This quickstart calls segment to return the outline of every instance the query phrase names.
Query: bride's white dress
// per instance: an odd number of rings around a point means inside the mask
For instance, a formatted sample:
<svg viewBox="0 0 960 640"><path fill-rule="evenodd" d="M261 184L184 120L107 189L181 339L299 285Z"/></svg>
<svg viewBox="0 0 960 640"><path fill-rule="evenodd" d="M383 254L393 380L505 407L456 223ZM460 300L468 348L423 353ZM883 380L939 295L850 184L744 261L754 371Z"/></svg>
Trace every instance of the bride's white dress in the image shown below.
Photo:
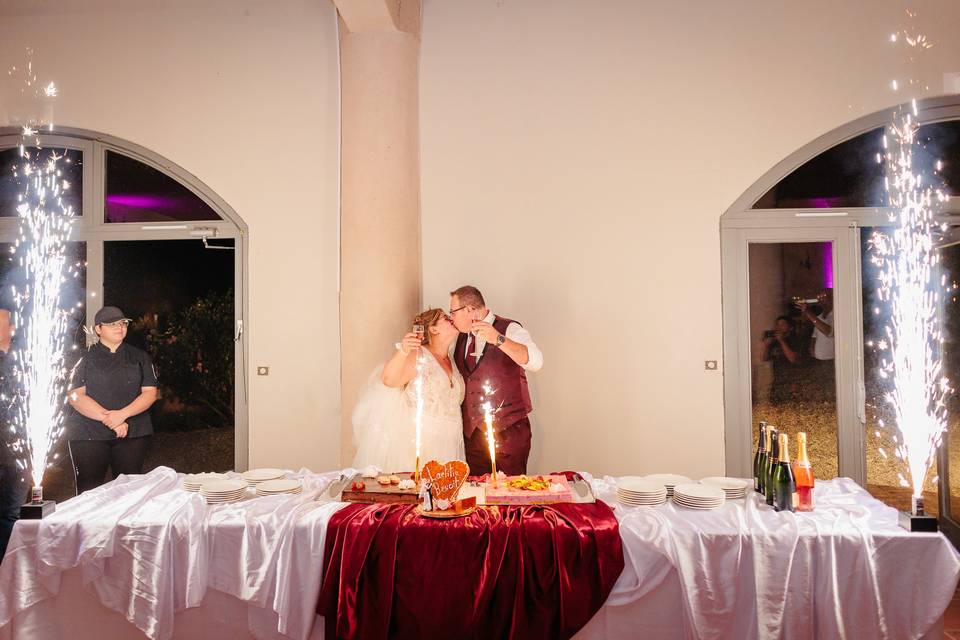
<svg viewBox="0 0 960 640"><path fill-rule="evenodd" d="M415 419L416 399L415 380L400 388L388 387L381 382L382 365L374 371L361 394L352 416L354 445L358 449L352 466L359 469L373 464L385 472L413 471L416 457L415 436ZM423 408L421 427L421 465L432 458L441 462L465 459L462 425L461 406L464 396L464 381L456 366L452 367L453 376L449 376L432 354L424 349L422 367L422 386Z"/></svg>

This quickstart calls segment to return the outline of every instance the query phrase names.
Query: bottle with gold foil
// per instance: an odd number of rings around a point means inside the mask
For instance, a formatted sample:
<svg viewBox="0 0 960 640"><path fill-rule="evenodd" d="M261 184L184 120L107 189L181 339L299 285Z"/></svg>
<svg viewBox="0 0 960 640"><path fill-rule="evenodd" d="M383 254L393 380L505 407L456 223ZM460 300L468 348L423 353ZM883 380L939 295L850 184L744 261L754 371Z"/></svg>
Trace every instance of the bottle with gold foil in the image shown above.
<svg viewBox="0 0 960 640"><path fill-rule="evenodd" d="M779 449L778 432L776 428L768 425L767 435L768 441L768 453L767 472L764 480L765 500L768 505L774 505L774 477L779 459Z"/></svg>
<svg viewBox="0 0 960 640"><path fill-rule="evenodd" d="M796 486L790 461L788 441L788 434L779 433L778 463L774 475L774 499L773 506L776 511L796 511L797 501Z"/></svg>
<svg viewBox="0 0 960 640"><path fill-rule="evenodd" d="M766 422L760 420L759 427L759 436L758 447L754 459L754 487L755 491L762 494L764 490L763 487L763 470L766 457L766 431L767 429Z"/></svg>
<svg viewBox="0 0 960 640"><path fill-rule="evenodd" d="M796 485L797 497L797 511L808 512L814 510L814 501L813 497L815 481L812 466L809 460L807 450L807 434L800 431L797 435L797 456L791 465Z"/></svg>

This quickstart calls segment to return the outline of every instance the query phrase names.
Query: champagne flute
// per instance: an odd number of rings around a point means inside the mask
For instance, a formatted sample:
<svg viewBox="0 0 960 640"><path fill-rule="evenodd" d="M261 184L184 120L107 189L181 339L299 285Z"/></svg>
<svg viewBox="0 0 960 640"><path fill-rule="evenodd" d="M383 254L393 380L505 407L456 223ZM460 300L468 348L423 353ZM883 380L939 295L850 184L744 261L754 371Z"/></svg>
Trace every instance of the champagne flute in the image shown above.
<svg viewBox="0 0 960 640"><path fill-rule="evenodd" d="M474 347L473 351L470 355L478 359L482 354L479 344L479 331L471 331L471 333L474 337ZM471 319L475 322L483 319L478 316L479 312L474 310L471 314Z"/></svg>
<svg viewBox="0 0 960 640"><path fill-rule="evenodd" d="M413 331L417 336L419 342L418 349L421 347L424 341L425 331L425 327L422 323L417 323L413 325Z"/></svg>

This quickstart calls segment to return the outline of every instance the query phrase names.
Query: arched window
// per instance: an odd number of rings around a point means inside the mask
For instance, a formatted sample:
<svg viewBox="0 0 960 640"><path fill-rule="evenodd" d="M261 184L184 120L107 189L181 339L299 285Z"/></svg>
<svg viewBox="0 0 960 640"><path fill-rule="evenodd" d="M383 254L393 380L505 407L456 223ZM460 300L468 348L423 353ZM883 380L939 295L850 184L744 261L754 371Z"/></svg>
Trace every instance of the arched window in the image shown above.
<svg viewBox="0 0 960 640"><path fill-rule="evenodd" d="M753 205L752 209L801 209L885 207L884 168L879 162L870 160L882 156L884 129L876 128L840 143L810 159L767 190ZM913 157L918 169L928 176L938 175L944 191L951 195L960 195L960 162L946 162L938 172L935 164L940 158L960 159L960 120L930 123L921 126L917 136L923 149Z"/></svg>
<svg viewBox="0 0 960 640"><path fill-rule="evenodd" d="M189 172L147 149L103 134L73 129L60 129L55 135L41 135L39 153L63 155L59 165L69 185L67 201L76 217L70 240L70 254L81 267L79 279L67 293L69 300L86 301L77 310L75 340L79 352L91 338L81 329L105 303L120 307L133 321L126 340L152 354L161 382L161 397L152 409L156 433L146 467L163 464L185 472L247 468L247 423L244 318L246 225L221 198ZM19 136L15 129L0 130L0 249L7 257L18 232L16 200L20 187L12 169L19 165ZM72 488L72 473L63 454L62 464L50 472L49 491L64 499ZM0 262L0 285L7 285L17 273L9 259Z"/></svg>
<svg viewBox="0 0 960 640"><path fill-rule="evenodd" d="M909 491L901 487L901 476L909 475L895 458L896 436L884 397L886 381L880 380L877 353L871 342L882 335L885 321L875 310L877 282L869 239L891 225L884 184L884 166L878 162L885 128L893 119L893 108L854 121L824 135L784 159L746 191L721 218L726 461L728 475L752 475L751 462L760 419L778 426L792 436L801 430L808 433L811 457L821 479L839 475L852 477L877 496L901 508L907 504ZM948 96L918 103L921 148L914 155L915 167L950 196L960 196L960 96ZM960 459L960 410L952 411L948 434L940 454L940 466L928 474L927 503L940 506L943 529L960 541L960 529L951 513L951 499L960 497L960 469L950 469L950 458ZM937 239L944 277L960 286L960 208L953 197L936 212L946 231ZM945 295L940 313L948 336L943 349L949 378L960 376L960 308ZM831 336L819 331L829 325Z"/></svg>

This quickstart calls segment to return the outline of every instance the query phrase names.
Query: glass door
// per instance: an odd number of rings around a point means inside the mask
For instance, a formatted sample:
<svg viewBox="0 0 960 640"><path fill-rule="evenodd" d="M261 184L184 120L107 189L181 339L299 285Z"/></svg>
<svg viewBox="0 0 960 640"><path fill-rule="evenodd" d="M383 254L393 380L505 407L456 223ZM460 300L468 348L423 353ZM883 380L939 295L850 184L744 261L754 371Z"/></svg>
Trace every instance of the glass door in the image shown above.
<svg viewBox="0 0 960 640"><path fill-rule="evenodd" d="M764 420L790 435L792 443L800 430L808 434L808 450L818 478L851 477L862 484L864 471L862 405L860 378L862 352L857 348L862 342L859 319L860 294L857 273L859 236L855 227L837 227L835 221L824 221L819 224L778 228L724 228L721 233L723 250L725 440L728 475L752 476L752 453L756 445L759 421Z"/></svg>
<svg viewBox="0 0 960 640"><path fill-rule="evenodd" d="M757 443L760 419L776 427L780 433L788 433L791 442L796 442L796 434L801 431L807 433L809 457L819 478L832 478L838 475L838 427L833 296L834 274L833 255L834 243L830 241L807 242L750 242L748 248L751 394L753 441Z"/></svg>
<svg viewBox="0 0 960 640"><path fill-rule="evenodd" d="M129 240L104 242L103 304L119 306L132 320L126 341L150 354L159 378L159 396L151 411L155 433L146 460L146 471L162 464L187 473L206 471L226 471L234 468L235 458L235 241L231 238L220 238L207 244L199 240Z"/></svg>

